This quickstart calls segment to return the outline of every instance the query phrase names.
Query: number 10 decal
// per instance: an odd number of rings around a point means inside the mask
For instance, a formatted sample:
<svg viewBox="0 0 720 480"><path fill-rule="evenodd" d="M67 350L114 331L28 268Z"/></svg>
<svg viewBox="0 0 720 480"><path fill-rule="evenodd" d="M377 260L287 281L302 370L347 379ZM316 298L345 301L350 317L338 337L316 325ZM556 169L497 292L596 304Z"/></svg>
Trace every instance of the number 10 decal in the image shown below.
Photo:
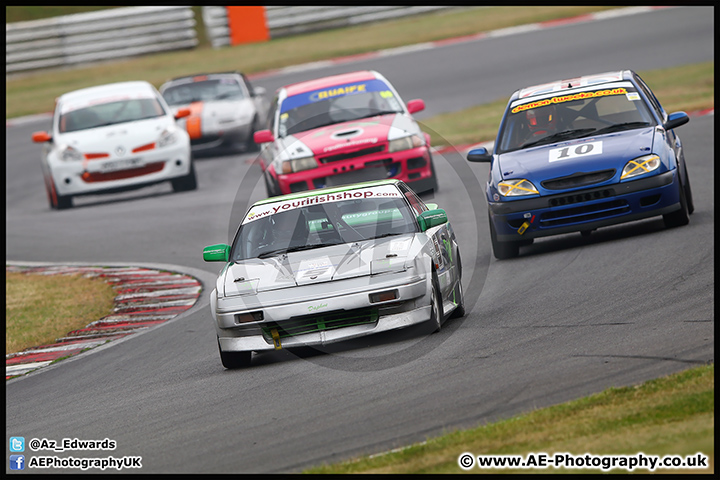
<svg viewBox="0 0 720 480"><path fill-rule="evenodd" d="M558 161L585 156L602 154L602 141L598 142L594 142L584 143L572 146L568 146L550 150L549 155L549 162L553 162Z"/></svg>

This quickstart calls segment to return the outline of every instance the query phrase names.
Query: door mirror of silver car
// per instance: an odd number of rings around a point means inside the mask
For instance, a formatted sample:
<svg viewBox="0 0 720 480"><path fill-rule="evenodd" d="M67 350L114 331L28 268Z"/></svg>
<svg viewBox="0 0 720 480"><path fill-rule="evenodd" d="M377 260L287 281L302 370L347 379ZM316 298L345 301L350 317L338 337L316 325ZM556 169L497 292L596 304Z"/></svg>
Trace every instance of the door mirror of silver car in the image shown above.
<svg viewBox="0 0 720 480"><path fill-rule="evenodd" d="M261 97L266 95L266 89L263 87L262 87L257 86L253 87L253 96L256 97Z"/></svg>
<svg viewBox="0 0 720 480"><path fill-rule="evenodd" d="M474 149L470 150L467 155L467 160L471 162L491 162L492 158L492 154L488 152L488 150L484 147Z"/></svg>
<svg viewBox="0 0 720 480"><path fill-rule="evenodd" d="M204 261L209 262L219 262L217 261L228 262L229 260L230 246L226 244L218 244L214 245L208 246L203 249L203 257Z"/></svg>
<svg viewBox="0 0 720 480"><path fill-rule="evenodd" d="M670 130L677 127L683 125L689 121L689 116L684 112L680 111L669 114L667 122L665 122L663 126L666 130Z"/></svg>
<svg viewBox="0 0 720 480"><path fill-rule="evenodd" d="M447 223L448 220L446 212L442 209L434 209L432 210L428 210L424 212L417 216L417 219L423 232L433 227Z"/></svg>

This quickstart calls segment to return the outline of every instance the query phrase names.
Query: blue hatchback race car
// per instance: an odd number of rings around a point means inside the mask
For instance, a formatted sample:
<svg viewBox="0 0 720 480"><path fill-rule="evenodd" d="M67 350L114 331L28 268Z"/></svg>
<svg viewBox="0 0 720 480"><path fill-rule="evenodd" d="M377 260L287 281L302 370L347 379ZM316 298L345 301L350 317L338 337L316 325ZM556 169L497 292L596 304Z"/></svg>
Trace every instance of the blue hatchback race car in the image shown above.
<svg viewBox="0 0 720 480"><path fill-rule="evenodd" d="M685 225L694 209L682 144L674 129L688 122L690 118L683 111L667 114L646 83L633 71L625 70L556 81L518 90L511 96L502 119L492 153L485 148L472 149L466 157L469 162L490 162L490 174L486 189L493 255L500 260L518 256L520 246L531 244L534 238L578 231L585 235L600 227L662 215L666 227Z"/></svg>

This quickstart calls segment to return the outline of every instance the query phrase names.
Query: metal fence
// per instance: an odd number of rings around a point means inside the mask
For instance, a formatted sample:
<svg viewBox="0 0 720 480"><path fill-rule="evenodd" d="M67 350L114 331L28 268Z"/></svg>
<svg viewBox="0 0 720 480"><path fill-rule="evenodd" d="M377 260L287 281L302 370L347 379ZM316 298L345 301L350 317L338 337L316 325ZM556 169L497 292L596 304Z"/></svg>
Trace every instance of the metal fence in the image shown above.
<svg viewBox="0 0 720 480"><path fill-rule="evenodd" d="M436 6L365 6L359 7L337 6L266 6L265 10L267 25L271 38L276 38L326 29L345 27L359 24L426 13L456 7ZM210 40L213 47L217 48L230 45L230 32L225 7L203 7L203 19L206 29L206 34Z"/></svg>
<svg viewBox="0 0 720 480"><path fill-rule="evenodd" d="M191 7L180 6L162 7L128 7L69 15L34 21L6 24L6 74L55 67L69 66L117 59L151 53L173 50L193 48L198 44L195 19Z"/></svg>
<svg viewBox="0 0 720 480"><path fill-rule="evenodd" d="M6 23L6 75L42 69L75 66L165 51L195 48L198 44L196 24L192 7L185 6L123 7L26 22ZM265 6L266 26L272 38L426 13L456 7L434 6L364 6L360 7L330 6ZM220 6L201 7L206 34L214 49L230 45L230 33L226 7Z"/></svg>

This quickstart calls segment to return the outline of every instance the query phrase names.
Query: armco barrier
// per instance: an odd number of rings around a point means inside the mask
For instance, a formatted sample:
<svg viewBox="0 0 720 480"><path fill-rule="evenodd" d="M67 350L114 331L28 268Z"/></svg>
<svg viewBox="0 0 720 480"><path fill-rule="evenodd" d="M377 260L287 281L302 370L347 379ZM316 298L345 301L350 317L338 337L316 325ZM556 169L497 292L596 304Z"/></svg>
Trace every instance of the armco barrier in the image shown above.
<svg viewBox="0 0 720 480"><path fill-rule="evenodd" d="M445 9L465 7L431 6L264 6L264 16L253 10L261 7L203 7L203 19L205 23L206 33L213 47L217 48L241 43L237 39L248 38L247 42L262 41L269 38L276 38L327 29L345 27L365 23L421 14ZM252 34L246 36L242 30L267 31L266 39ZM262 16L266 23L263 27L255 24ZM245 9L243 13L236 14L231 9ZM232 17L236 22L229 22Z"/></svg>
<svg viewBox="0 0 720 480"><path fill-rule="evenodd" d="M146 7L142 6L110 9L64 16L34 21L6 24L6 74L42 69L72 66L166 51L193 48L198 44L194 14L190 6L160 6Z"/></svg>
<svg viewBox="0 0 720 480"><path fill-rule="evenodd" d="M6 23L6 75L44 69L76 66L166 51L195 48L198 43L193 7L185 6L134 7L122 7L25 22ZM202 18L207 36L213 48L267 40L290 35L426 13L443 9L468 7L424 6L268 6L244 7L202 6Z"/></svg>

